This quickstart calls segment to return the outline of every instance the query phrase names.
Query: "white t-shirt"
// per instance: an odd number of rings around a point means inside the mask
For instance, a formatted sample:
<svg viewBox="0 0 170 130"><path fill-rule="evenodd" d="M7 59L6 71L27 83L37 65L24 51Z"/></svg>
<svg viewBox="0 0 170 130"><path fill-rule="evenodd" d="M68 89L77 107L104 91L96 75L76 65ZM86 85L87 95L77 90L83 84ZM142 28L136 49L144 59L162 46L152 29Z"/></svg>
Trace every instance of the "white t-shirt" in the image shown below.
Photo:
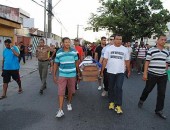
<svg viewBox="0 0 170 130"><path fill-rule="evenodd" d="M101 57L104 58L104 54L107 48L111 46L109 43L108 45L103 48L102 50ZM107 68L107 64L106 67L104 68Z"/></svg>
<svg viewBox="0 0 170 130"><path fill-rule="evenodd" d="M132 49L131 47L127 47L130 58L131 57Z"/></svg>
<svg viewBox="0 0 170 130"><path fill-rule="evenodd" d="M113 45L109 46L111 47L106 48L104 55L104 58L108 59L107 66L107 72L110 73L115 74L120 73L124 73L125 71L125 60L129 60L129 56L128 49L125 47L121 45L120 47L117 47Z"/></svg>

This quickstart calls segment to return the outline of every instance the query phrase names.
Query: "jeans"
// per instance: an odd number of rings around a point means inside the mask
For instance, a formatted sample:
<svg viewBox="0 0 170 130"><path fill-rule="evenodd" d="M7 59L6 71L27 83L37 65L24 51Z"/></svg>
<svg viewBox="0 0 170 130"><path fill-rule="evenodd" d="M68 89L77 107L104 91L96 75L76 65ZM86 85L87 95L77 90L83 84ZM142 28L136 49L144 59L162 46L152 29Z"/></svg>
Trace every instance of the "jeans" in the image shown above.
<svg viewBox="0 0 170 130"><path fill-rule="evenodd" d="M106 91L108 91L108 75L106 67L103 72L103 77L104 89Z"/></svg>
<svg viewBox="0 0 170 130"><path fill-rule="evenodd" d="M27 61L29 57L29 55L31 60L32 58L32 52L28 52L27 57Z"/></svg>
<svg viewBox="0 0 170 130"><path fill-rule="evenodd" d="M122 88L124 79L124 73L113 74L109 73L108 74L109 84L108 91L109 103L113 102L116 104L114 105L122 106L122 100L123 92Z"/></svg>
<svg viewBox="0 0 170 130"><path fill-rule="evenodd" d="M167 79L167 75L163 76L156 76L152 74L148 74L148 80L146 81L146 85L144 89L140 98L141 101L145 101L147 98L150 92L152 91L156 84L157 84L157 100L155 112L158 112L163 110L164 106L164 102L166 89Z"/></svg>
<svg viewBox="0 0 170 130"><path fill-rule="evenodd" d="M21 60L22 57L23 59L23 63L27 63L25 61L25 54L20 54L19 59L19 63Z"/></svg>
<svg viewBox="0 0 170 130"><path fill-rule="evenodd" d="M145 59L137 58L137 62L136 60L137 64L137 71L139 72L143 72L144 71L144 67Z"/></svg>

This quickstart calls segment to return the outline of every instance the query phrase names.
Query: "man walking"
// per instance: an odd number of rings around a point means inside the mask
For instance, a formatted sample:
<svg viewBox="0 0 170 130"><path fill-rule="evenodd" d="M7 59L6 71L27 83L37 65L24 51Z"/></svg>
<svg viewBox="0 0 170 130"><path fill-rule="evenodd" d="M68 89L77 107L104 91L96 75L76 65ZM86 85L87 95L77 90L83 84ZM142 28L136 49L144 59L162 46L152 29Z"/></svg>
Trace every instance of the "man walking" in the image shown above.
<svg viewBox="0 0 170 130"><path fill-rule="evenodd" d="M76 68L79 76L80 72L78 64L78 58L76 50L70 47L70 39L67 37L66 37L62 39L63 44L63 48L59 49L56 55L54 66L53 77L54 81L58 86L59 105L59 110L56 115L58 118L63 116L64 115L63 108L64 98L66 86L67 86L68 90L68 99L67 110L70 111L72 110L71 101L72 101L72 97L73 93L75 93L76 74ZM59 77L57 77L57 70L59 70Z"/></svg>
<svg viewBox="0 0 170 130"><path fill-rule="evenodd" d="M102 67L101 76L103 76L103 72L107 63L107 70L109 82L108 96L109 98L109 109L111 109L115 110L117 114L123 114L122 105L123 90L122 89L124 78L125 66L126 64L128 76L129 78L130 74L130 64L128 50L123 46L122 45L122 36L117 34L113 36L114 40L114 44L107 48L104 54L103 66Z"/></svg>
<svg viewBox="0 0 170 130"><path fill-rule="evenodd" d="M106 96L108 92L108 79L107 68L107 64L106 67L103 72L103 77L104 89L101 95L102 96ZM101 57L99 62L102 64L103 64L104 54L106 50L106 48L111 47L109 46L113 45L114 41L114 36L112 36L114 35L110 36L109 40L109 44L105 46L102 50Z"/></svg>
<svg viewBox="0 0 170 130"><path fill-rule="evenodd" d="M7 39L3 42L5 43L5 47L6 47L3 52L3 58L2 69L3 85L3 93L1 97L0 96L0 100L1 100L7 97L6 95L7 93L8 83L10 82L11 78L12 77L17 83L19 87L18 94L19 92L19 94L23 92L21 85L21 82L19 72L20 67L19 62L19 58L18 60L19 54L19 48L18 50L17 46L12 46L11 43L12 43L10 39Z"/></svg>
<svg viewBox="0 0 170 130"><path fill-rule="evenodd" d="M78 56L78 60L79 64L83 61L84 57L83 50L81 46L80 47L79 39L75 38L74 41L75 49L77 52ZM76 89L79 89L79 83L80 81L77 75L76 82L76 87L75 85Z"/></svg>
<svg viewBox="0 0 170 130"><path fill-rule="evenodd" d="M23 42L20 42L19 46L20 44L20 53L19 62L21 61L21 57L23 59L23 63L24 65L26 63L25 58L25 47Z"/></svg>
<svg viewBox="0 0 170 130"><path fill-rule="evenodd" d="M137 61L137 68L138 74L142 74L140 73L144 71L142 69L144 64L147 51L147 49L144 44L144 42L141 42L138 48L136 48L137 59L136 63Z"/></svg>
<svg viewBox="0 0 170 130"><path fill-rule="evenodd" d="M94 59L99 62L101 56L102 50L105 46L106 44L106 37L101 37L101 41L100 45L96 48L95 53ZM101 84L101 80L100 77L98 81L99 83L98 91L99 90L103 89L102 88Z"/></svg>
<svg viewBox="0 0 170 130"><path fill-rule="evenodd" d="M156 84L157 84L157 101L156 105L155 114L164 119L166 119L166 116L162 114L164 113L162 111L164 107L165 91L166 91L167 77L166 71L168 67L168 63L167 62L169 54L168 50L165 49L164 46L166 42L166 36L164 35L162 35L158 37L157 44L155 47L150 48L147 54L144 69L143 80L146 81L146 84L139 101L138 106L140 108L142 108L144 102L147 98L150 92L152 91Z"/></svg>
<svg viewBox="0 0 170 130"><path fill-rule="evenodd" d="M39 44L37 47L36 52L36 56L38 59L38 65L39 73L41 81L41 87L39 92L42 96L43 92L43 89L44 91L47 87L46 82L48 71L48 66L50 58L48 54L49 54L50 50L50 48L47 44L46 46L45 43L44 39L40 39Z"/></svg>

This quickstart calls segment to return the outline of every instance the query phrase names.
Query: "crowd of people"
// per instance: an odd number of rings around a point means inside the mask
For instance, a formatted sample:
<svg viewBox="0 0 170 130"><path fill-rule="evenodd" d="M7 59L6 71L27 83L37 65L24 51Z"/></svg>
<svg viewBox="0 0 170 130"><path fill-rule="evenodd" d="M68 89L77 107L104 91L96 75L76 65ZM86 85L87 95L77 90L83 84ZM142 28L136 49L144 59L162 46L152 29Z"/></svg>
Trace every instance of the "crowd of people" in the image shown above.
<svg viewBox="0 0 170 130"><path fill-rule="evenodd" d="M108 96L108 109L113 110L119 115L123 114L122 104L123 92L122 88L124 80L125 74L128 79L131 75L131 71L136 71L138 75L143 73L143 79L146 83L145 87L142 93L137 106L141 109L143 105L149 94L157 83L157 102L155 112L155 114L164 119L166 119L166 117L163 113L165 95L167 80L167 75L166 70L168 69L169 57L169 53L164 47L166 40L166 36L161 34L158 38L155 46L151 47L147 44L145 45L142 41L138 46L138 41L132 46L130 42L122 43L122 36L118 34L110 35L108 43L106 37L101 37L101 42L97 47L93 44L87 45L87 48L80 45L79 39L74 39L74 45L75 46L71 47L71 42L70 38L66 37L62 38L62 44L60 48L51 44L50 46L46 45L44 39L40 39L39 44L36 50L36 56L38 60L38 67L41 84L39 93L42 95L47 87L47 81L48 67L50 63L50 68L49 72L53 77L54 83L57 84L58 88L59 109L55 117L61 118L64 114L63 107L64 99L67 94L68 103L67 104L67 110L71 112L72 108L71 102L72 102L73 95L79 87L79 83L82 77L79 65L83 60L85 56L89 56L93 57L95 61L99 62L102 66L98 80L98 90L100 91L104 87L101 96ZM22 93L23 91L19 74L19 63L23 57L23 63L25 63L25 59L23 43L20 43L19 47L11 44L11 39L6 39L5 44L6 48L4 49L3 56L4 60L3 61L2 73L3 81L3 91L2 95L0 99L6 98L8 85L10 81L11 77L16 81L19 87L18 93ZM30 58L32 58L32 50L30 45L29 54Z"/></svg>

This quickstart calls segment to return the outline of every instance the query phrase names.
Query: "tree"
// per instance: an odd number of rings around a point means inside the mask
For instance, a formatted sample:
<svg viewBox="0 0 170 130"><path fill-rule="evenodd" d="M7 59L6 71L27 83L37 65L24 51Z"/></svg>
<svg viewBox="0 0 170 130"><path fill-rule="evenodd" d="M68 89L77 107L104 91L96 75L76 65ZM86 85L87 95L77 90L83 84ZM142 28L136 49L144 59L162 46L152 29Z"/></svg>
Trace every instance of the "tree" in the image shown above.
<svg viewBox="0 0 170 130"><path fill-rule="evenodd" d="M162 3L160 0L100 0L100 1L102 5L98 9L97 13L96 14L92 14L90 18L88 23L94 28L105 28L115 33L121 34L124 38L123 41L130 41L133 39L137 39L141 38L142 41L144 37L151 37L152 34L161 34L168 30L167 25L168 22L170 22L170 15L169 11L163 8Z"/></svg>

